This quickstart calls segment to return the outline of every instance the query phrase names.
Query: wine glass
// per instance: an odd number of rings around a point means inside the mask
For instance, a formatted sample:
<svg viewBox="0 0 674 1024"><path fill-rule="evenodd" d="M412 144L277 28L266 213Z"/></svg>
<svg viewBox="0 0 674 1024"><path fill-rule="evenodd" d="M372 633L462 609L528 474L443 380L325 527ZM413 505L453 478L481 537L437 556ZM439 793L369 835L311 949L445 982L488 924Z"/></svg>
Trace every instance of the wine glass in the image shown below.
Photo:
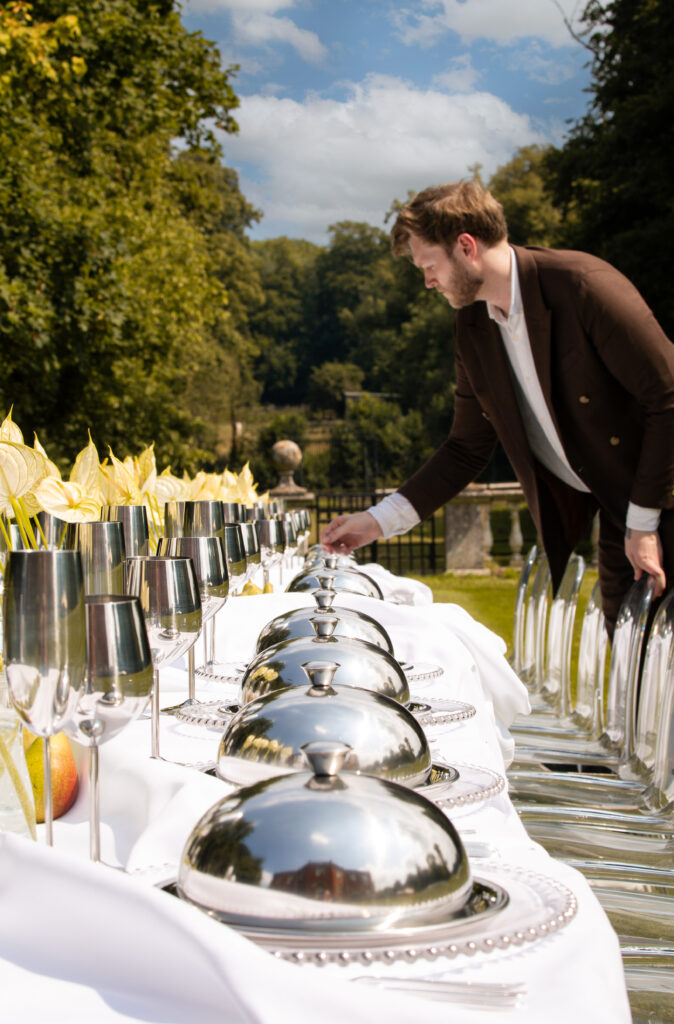
<svg viewBox="0 0 674 1024"><path fill-rule="evenodd" d="M282 556L281 566L286 568L292 574L294 567L294 560L297 553L297 549L298 545L296 524L292 513L282 513L279 517L283 527L284 542Z"/></svg>
<svg viewBox="0 0 674 1024"><path fill-rule="evenodd" d="M96 521L69 524L66 539L67 546L80 551L81 556L85 594L124 594L124 564L125 556L123 522L108 522Z"/></svg>
<svg viewBox="0 0 674 1024"><path fill-rule="evenodd" d="M280 565L283 555L283 550L285 542L282 523L276 519L256 519L255 523L260 547L260 553L265 586L269 583L270 573L276 566Z"/></svg>
<svg viewBox="0 0 674 1024"><path fill-rule="evenodd" d="M223 539L229 580L229 594L233 596L239 594L246 580L247 564L246 552L241 524L235 523L227 523L224 527Z"/></svg>
<svg viewBox="0 0 674 1024"><path fill-rule="evenodd" d="M53 549L59 549L67 546L66 540L68 528L68 523L43 510L39 510L35 517L38 524L36 535L38 542L38 548Z"/></svg>
<svg viewBox="0 0 674 1024"><path fill-rule="evenodd" d="M111 505L103 508L102 519L109 522L121 522L123 529L124 548L126 556L141 556L149 554L149 525L147 511L145 505Z"/></svg>
<svg viewBox="0 0 674 1024"><path fill-rule="evenodd" d="M261 561L260 546L257 531L253 522L241 523L241 528L246 560L246 582L257 583L261 568Z"/></svg>
<svg viewBox="0 0 674 1024"><path fill-rule="evenodd" d="M140 600L135 596L94 595L85 597L85 612L87 643L87 668L85 686L73 716L64 731L76 741L88 747L90 858L95 861L100 861L100 817L98 773L100 744L108 741L139 716L146 706L152 692L153 678L152 658Z"/></svg>
<svg viewBox="0 0 674 1024"><path fill-rule="evenodd" d="M183 532L184 511L186 503L185 501L172 500L166 502L164 506L164 536L169 537L181 536Z"/></svg>
<svg viewBox="0 0 674 1024"><path fill-rule="evenodd" d="M159 717L159 666L176 660L192 649L200 633L202 624L202 607L196 575L191 557L133 557L127 560L126 587L129 595L138 596L143 611L152 658L153 672L153 683L151 704L152 720L152 733L151 750L153 758L160 758Z"/></svg>
<svg viewBox="0 0 674 1024"><path fill-rule="evenodd" d="M80 553L72 550L24 550L9 552L6 569L4 600L4 644L5 666L10 699L20 717L43 742L45 835L47 844L53 844L53 807L52 802L50 737L61 731L74 714L84 687L87 658L83 574Z"/></svg>
<svg viewBox="0 0 674 1024"><path fill-rule="evenodd" d="M192 558L202 605L202 623L206 623L224 606L228 593L228 576L223 543L221 537L184 537L160 538L158 549L159 555L177 556ZM178 706L161 710L167 713L175 712L181 708L197 703L195 693L195 669L194 650L191 646L188 652L188 699Z"/></svg>
<svg viewBox="0 0 674 1024"><path fill-rule="evenodd" d="M222 502L225 523L241 523L245 521L245 505L237 502Z"/></svg>
<svg viewBox="0 0 674 1024"><path fill-rule="evenodd" d="M184 502L183 524L182 535L188 537L219 537L224 545L225 541L225 520L223 504L220 500L192 500ZM212 617L204 621L203 635L204 647L204 664L208 664L211 659L209 654L214 648L214 622Z"/></svg>

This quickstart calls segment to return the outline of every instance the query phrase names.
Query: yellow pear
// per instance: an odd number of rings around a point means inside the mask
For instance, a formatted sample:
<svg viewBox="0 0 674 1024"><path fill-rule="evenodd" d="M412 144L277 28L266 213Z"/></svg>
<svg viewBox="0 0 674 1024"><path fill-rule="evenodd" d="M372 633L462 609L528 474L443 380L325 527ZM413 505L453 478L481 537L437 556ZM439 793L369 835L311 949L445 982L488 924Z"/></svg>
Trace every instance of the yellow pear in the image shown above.
<svg viewBox="0 0 674 1024"><path fill-rule="evenodd" d="M79 783L76 764L68 737L62 732L50 738L52 785L53 817L57 818L67 812L74 803L78 793ZM33 737L34 742L30 743L26 752L26 762L32 786L35 803L36 819L38 823L44 822L44 793L43 744L41 739Z"/></svg>

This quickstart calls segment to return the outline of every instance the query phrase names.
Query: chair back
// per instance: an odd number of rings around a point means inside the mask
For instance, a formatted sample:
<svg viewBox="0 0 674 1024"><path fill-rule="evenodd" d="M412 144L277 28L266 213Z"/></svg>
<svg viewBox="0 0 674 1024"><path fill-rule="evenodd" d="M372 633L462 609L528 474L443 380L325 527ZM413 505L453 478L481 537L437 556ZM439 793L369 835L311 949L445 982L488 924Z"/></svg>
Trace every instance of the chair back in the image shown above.
<svg viewBox="0 0 674 1024"><path fill-rule="evenodd" d="M671 809L674 802L674 644L670 643L667 661L662 679L662 702L659 714L659 725L656 742L652 785L646 788L645 803L652 808L660 810L667 808Z"/></svg>
<svg viewBox="0 0 674 1024"><path fill-rule="evenodd" d="M606 715L606 726L602 738L606 745L618 752L621 763L629 762L634 754L634 744L638 672L648 613L653 599L654 581L652 577L644 575L630 587L619 612L613 638L608 687Z"/></svg>
<svg viewBox="0 0 674 1024"><path fill-rule="evenodd" d="M602 607L600 586L598 580L594 586L586 606L582 622L578 655L576 685L576 700L573 716L579 726L589 734L591 738L598 740L604 729L604 681L608 636Z"/></svg>
<svg viewBox="0 0 674 1024"><path fill-rule="evenodd" d="M579 593L585 571L585 562L582 556L574 553L570 556L562 579L550 607L548 619L545 659L545 671L542 691L544 698L554 709L558 717L566 719L571 712L570 670L573 630Z"/></svg>
<svg viewBox="0 0 674 1024"><path fill-rule="evenodd" d="M538 561L536 571L527 601L524 632L523 661L520 677L532 693L539 693L543 682L545 663L545 645L548 603L551 579L547 556L541 552Z"/></svg>
<svg viewBox="0 0 674 1024"><path fill-rule="evenodd" d="M638 775L647 776L653 772L656 755L657 739L666 699L667 669L674 636L674 589L662 601L653 622L646 645L641 672L636 727L633 767Z"/></svg>
<svg viewBox="0 0 674 1024"><path fill-rule="evenodd" d="M529 551L520 573L517 587L513 620L513 649L510 663L514 671L519 675L523 667L524 653L524 632L527 603L527 597L532 579L534 566L538 556L537 546L533 545Z"/></svg>

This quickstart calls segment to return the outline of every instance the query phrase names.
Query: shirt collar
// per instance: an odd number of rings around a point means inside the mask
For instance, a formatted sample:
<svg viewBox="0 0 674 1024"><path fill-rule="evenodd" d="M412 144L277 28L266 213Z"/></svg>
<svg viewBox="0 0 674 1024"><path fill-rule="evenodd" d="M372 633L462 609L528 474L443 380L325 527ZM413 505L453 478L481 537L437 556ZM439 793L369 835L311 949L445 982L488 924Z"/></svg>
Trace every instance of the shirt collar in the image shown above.
<svg viewBox="0 0 674 1024"><path fill-rule="evenodd" d="M510 283L511 287L510 302L510 307L508 316L504 317L500 309L491 303L487 302L487 311L490 317L498 323L504 324L514 316L522 313L522 300L520 288L516 256L514 249L510 246Z"/></svg>

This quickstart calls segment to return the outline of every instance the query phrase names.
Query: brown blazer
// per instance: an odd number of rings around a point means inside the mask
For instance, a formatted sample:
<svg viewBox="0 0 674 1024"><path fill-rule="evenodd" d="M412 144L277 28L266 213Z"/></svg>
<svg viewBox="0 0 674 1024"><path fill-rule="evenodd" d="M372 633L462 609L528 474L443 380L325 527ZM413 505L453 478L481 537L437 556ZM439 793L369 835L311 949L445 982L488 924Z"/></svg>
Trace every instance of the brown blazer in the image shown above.
<svg viewBox="0 0 674 1024"><path fill-rule="evenodd" d="M674 509L674 347L633 285L612 266L586 253L515 247L525 317L541 387L570 464L589 489L590 495L569 488L536 462L530 450L519 411L509 363L497 325L490 319L484 302L477 302L456 313L456 387L454 420L449 437L420 470L399 489L423 519L457 494L485 468L499 439L518 478L550 561L554 584L559 581L569 555L587 527L598 505L618 528L623 530L628 500L645 507Z"/></svg>

